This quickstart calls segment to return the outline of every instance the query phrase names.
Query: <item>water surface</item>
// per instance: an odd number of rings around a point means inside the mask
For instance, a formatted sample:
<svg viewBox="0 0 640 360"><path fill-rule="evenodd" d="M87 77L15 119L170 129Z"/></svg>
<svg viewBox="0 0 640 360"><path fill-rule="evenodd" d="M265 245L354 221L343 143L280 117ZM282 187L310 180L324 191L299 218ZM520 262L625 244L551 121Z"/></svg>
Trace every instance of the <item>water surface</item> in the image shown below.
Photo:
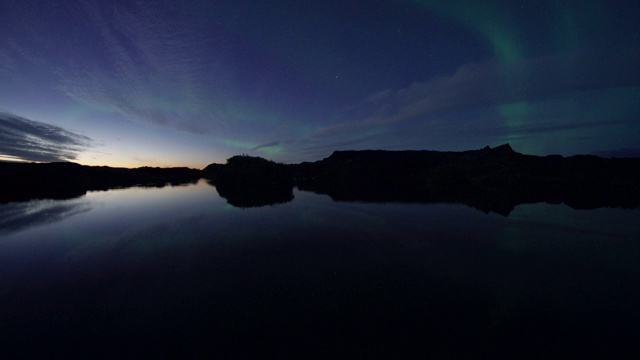
<svg viewBox="0 0 640 360"><path fill-rule="evenodd" d="M509 216L481 212L463 205L335 202L327 196L294 190L294 200L284 204L243 209L230 206L212 186L202 181L195 185L156 188L134 188L94 192L69 200L38 200L0 205L0 314L4 345L51 355L113 353L140 354L203 354L236 357L252 354L326 357L339 352L353 355L480 354L538 355L543 354L617 354L633 350L639 335L640 211L616 209L575 210L561 204L519 204Z"/></svg>

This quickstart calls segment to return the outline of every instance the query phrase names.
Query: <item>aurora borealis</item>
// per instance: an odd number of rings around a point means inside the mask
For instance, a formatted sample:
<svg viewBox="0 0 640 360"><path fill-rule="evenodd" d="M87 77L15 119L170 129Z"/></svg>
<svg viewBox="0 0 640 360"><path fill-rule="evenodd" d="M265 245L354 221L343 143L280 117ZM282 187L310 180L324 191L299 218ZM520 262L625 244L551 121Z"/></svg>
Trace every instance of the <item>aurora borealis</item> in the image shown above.
<svg viewBox="0 0 640 360"><path fill-rule="evenodd" d="M315 161L343 149L408 149L463 150L510 143L516 151L537 155L590 153L608 156L640 156L640 5L630 1L436 1L420 0L357 2L333 1L108 1L76 1L2 0L0 10L0 160L54 161L67 160L89 165L127 166L187 166L201 168L242 152L282 162Z"/></svg>

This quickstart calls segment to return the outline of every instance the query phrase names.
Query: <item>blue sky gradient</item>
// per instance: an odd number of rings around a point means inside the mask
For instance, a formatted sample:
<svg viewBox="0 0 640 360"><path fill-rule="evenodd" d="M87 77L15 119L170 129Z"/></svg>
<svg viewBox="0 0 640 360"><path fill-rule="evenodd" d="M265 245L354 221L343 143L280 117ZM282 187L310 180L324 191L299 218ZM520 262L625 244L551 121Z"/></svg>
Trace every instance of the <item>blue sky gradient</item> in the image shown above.
<svg viewBox="0 0 640 360"><path fill-rule="evenodd" d="M392 149L464 150L510 143L514 150L536 155L592 153L621 156L639 154L640 144L640 5L634 2L598 1L436 1L422 0L358 2L332 1L109 1L74 1L4 0L0 10L0 160L73 161L90 165L127 166L187 166L201 168L242 152L286 163L319 160L340 149Z"/></svg>

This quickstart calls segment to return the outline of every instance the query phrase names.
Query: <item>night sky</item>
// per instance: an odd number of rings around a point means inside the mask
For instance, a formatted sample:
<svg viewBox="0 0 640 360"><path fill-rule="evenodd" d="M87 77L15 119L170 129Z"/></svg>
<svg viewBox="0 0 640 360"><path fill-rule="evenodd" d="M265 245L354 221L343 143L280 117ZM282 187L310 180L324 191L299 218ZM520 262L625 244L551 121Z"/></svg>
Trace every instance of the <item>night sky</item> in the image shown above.
<svg viewBox="0 0 640 360"><path fill-rule="evenodd" d="M72 161L88 165L126 166L186 166L200 168L242 153L288 163L319 160L340 149L391 149L467 150L509 143L517 151L535 155L592 153L607 156L640 155L640 3L636 1L428 1L257 1L253 0L189 1L74 1L0 0L0 160Z"/></svg>

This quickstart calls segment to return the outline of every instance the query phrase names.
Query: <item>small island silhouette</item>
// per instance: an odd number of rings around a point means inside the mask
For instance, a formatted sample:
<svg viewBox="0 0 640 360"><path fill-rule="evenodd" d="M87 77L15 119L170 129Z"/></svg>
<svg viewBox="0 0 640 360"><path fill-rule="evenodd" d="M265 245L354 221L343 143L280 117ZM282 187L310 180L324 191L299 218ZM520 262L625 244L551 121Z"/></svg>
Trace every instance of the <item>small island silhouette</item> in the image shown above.
<svg viewBox="0 0 640 360"><path fill-rule="evenodd" d="M293 200L293 177L289 166L261 158L241 155L228 158L226 165L212 164L203 169L202 175L209 179L211 184L215 186L220 196L226 199L228 203L236 207L246 208L285 203Z"/></svg>
<svg viewBox="0 0 640 360"><path fill-rule="evenodd" d="M564 157L559 155L539 156L520 154L506 144L497 147L455 152L419 150L411 151L364 150L356 151L338 151L319 161L294 164L283 164L257 157L242 155L229 158L225 164L212 163L202 170L183 168L148 168L129 169L85 166L72 163L27 164L23 163L0 163L2 192L0 203L41 198L61 199L82 196L86 191L135 186L160 186L193 182L202 177L208 180L228 203L237 207L253 207L284 203L292 200L294 185L300 190L326 194L337 201L431 203L462 203L482 211L508 215L517 204L542 202L563 203L575 209L591 209L601 207L638 208L640 204L640 158L604 158L592 155L579 155Z"/></svg>

